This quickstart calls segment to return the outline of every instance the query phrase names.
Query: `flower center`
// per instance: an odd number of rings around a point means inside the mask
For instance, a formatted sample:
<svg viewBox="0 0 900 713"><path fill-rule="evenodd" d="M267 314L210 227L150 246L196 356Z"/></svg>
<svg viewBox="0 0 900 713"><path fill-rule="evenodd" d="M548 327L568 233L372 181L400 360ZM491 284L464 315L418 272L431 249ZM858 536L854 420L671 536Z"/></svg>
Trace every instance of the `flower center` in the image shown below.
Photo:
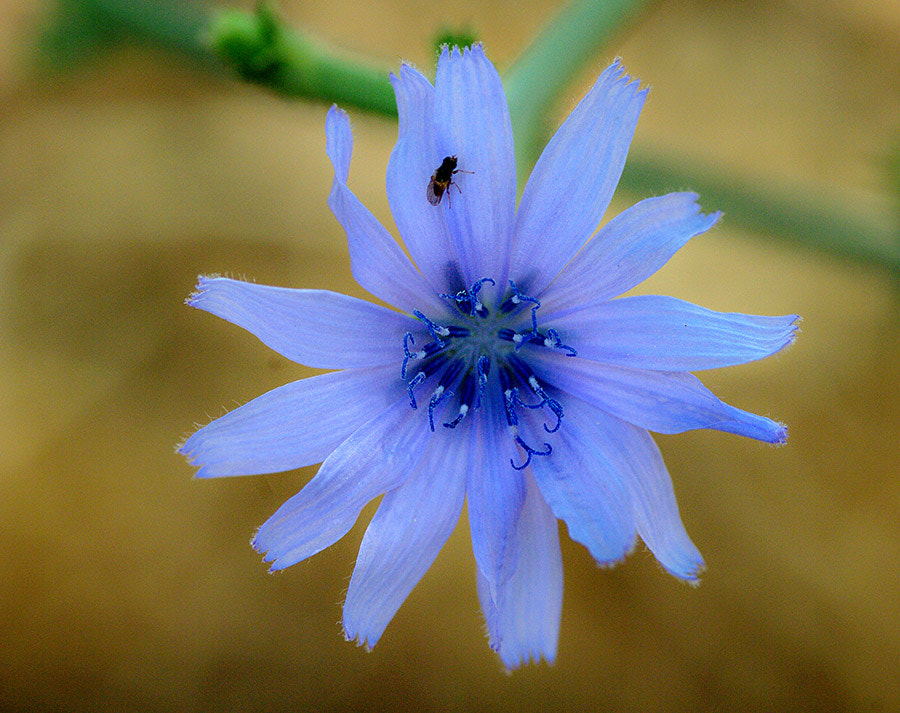
<svg viewBox="0 0 900 713"><path fill-rule="evenodd" d="M431 388L427 411L430 430L435 431L435 412L454 398L458 403L458 411L453 419L443 423L444 428L454 429L461 424L469 413L480 408L486 398L496 398L503 406L507 425L514 442L523 450L525 461L519 466L511 459L511 466L519 471L529 465L533 456L549 456L553 449L548 442L540 450L529 445L520 433L520 410L547 410L555 418L552 427L545 423L544 430L552 434L559 430L564 414L562 405L548 394L519 351L526 345L563 350L567 356L576 356L576 350L563 343L557 331L551 328L543 331L538 327L537 312L541 305L537 299L523 294L511 279L509 291L499 300L499 306L492 310L479 298L485 284L496 285L492 278L482 278L469 288L456 293L439 295L454 305L457 313L445 324L434 321L416 309L413 313L424 325L430 338L418 351L411 351L416 342L411 331L404 334L401 376L406 382L411 407L417 410L416 392Z"/></svg>

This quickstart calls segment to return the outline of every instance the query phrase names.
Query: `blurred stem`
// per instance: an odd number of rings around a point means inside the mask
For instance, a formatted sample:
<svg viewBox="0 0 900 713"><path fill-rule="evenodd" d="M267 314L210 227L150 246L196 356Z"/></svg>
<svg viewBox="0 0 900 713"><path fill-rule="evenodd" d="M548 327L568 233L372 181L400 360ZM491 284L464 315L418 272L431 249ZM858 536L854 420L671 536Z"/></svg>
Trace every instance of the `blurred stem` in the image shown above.
<svg viewBox="0 0 900 713"><path fill-rule="evenodd" d="M728 218L748 228L775 237L781 242L815 249L852 261L888 268L900 276L900 225L881 227L872 221L851 214L849 208L806 186L801 189L784 187L767 191L758 189L759 182L744 182L705 166L684 161L670 162L636 148L630 151L620 183L621 187L640 196L659 195L670 191L688 188L700 194L703 205L710 210L723 210Z"/></svg>
<svg viewBox="0 0 900 713"><path fill-rule="evenodd" d="M195 0L181 2L150 0L127 2L120 0L57 0L54 21L43 33L39 44L52 63L58 66L65 66L73 62L95 57L99 47L120 37L125 37L179 52L205 64L211 63L213 59L199 40L200 32L209 14L205 3Z"/></svg>
<svg viewBox="0 0 900 713"><path fill-rule="evenodd" d="M209 16L201 3L152 0L58 0L58 26L78 29L80 33L55 32L55 42L79 42L80 55L91 56L81 45L123 35L179 51L209 66L227 64L245 76L287 96L333 102L396 117L396 106L386 71L366 61L341 55L306 34L284 26L268 4L259 4L256 14L229 10ZM900 221L895 213L893 227L885 228L851 212L850 208L805 190L798 196L786 191L761 191L757 182L747 184L702 165L671 161L639 151L639 147L631 152L620 185L640 196L690 188L699 192L708 208L725 210L730 218L752 230L762 231L786 243L822 250L847 259L888 268L900 274ZM519 171L528 172L545 140L547 110L586 60L650 4L650 0L577 0L550 23L504 75L516 139ZM900 176L900 151L895 155L894 178Z"/></svg>
<svg viewBox="0 0 900 713"><path fill-rule="evenodd" d="M538 157L548 132L547 119L549 110L573 77L595 53L608 44L614 34L619 32L652 4L652 0L575 0L548 24L504 74L503 81L509 104L515 138L517 165L521 181Z"/></svg>
<svg viewBox="0 0 900 713"><path fill-rule="evenodd" d="M233 10L220 11L214 15L206 33L210 46L219 58L246 79L259 83L287 97L318 100L328 103L336 102L393 117L397 115L396 103L386 70L361 59L338 53L307 34L285 26L270 3L261 1L254 14Z"/></svg>

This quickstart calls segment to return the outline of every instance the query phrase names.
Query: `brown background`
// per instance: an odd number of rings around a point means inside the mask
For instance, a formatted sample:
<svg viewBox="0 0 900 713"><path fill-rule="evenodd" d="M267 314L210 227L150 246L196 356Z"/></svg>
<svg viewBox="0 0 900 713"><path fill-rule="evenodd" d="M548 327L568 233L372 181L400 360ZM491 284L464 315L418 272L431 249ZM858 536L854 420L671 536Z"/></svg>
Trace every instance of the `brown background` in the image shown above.
<svg viewBox="0 0 900 713"><path fill-rule="evenodd" d="M148 48L116 50L61 78L36 77L22 63L43 6L3 0L0 9L0 703L3 710L441 710L888 711L900 709L900 482L897 464L900 430L898 291L889 274L762 239L728 220L692 243L640 291L677 295L720 310L804 315L797 346L766 362L702 375L720 396L739 406L783 420L792 428L788 446L777 449L713 431L658 438L673 476L685 523L709 564L701 587L692 589L665 575L644 548L615 570L596 570L585 550L563 538L566 588L558 662L506 675L484 640L467 529L464 521L371 655L342 640L337 622L363 525L330 550L273 577L247 543L256 527L314 471L200 482L172 446L199 424L282 383L311 373L277 356L241 330L182 304L198 273L221 272L285 286L326 287L363 296L350 277L342 232L324 204L332 176L324 151L324 106L281 101L264 91L196 70L186 61ZM756 183L822 188L873 221L888 222L892 205L882 165L900 127L900 5L890 0L772 2L664 2L593 61L558 109L562 117L614 55L653 88L635 138L643 146L709 161ZM554 2L432 2L283 2L286 16L337 45L370 54L392 69L402 57L430 70L429 36L442 21L472 21L497 65L505 65L556 9ZM357 143L350 185L392 229L382 183L396 124L351 111ZM612 207L618 211L641 196L620 194Z"/></svg>

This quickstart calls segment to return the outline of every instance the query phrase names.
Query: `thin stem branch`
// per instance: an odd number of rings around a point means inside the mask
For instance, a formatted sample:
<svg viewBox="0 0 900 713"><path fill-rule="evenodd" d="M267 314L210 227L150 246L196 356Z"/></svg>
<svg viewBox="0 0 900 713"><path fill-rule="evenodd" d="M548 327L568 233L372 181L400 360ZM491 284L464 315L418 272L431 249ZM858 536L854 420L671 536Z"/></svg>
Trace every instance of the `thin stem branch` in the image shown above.
<svg viewBox="0 0 900 713"><path fill-rule="evenodd" d="M574 76L596 52L608 44L613 35L621 31L652 4L652 0L577 0L558 14L530 44L503 76L515 135L517 164L520 176L526 175L537 158L546 138L548 112Z"/></svg>
<svg viewBox="0 0 900 713"><path fill-rule="evenodd" d="M844 259L889 269L900 275L900 225L890 226L891 216L881 224L851 212L850 208L807 186L800 188L784 186L764 190L759 188L759 182L743 181L700 164L682 160L673 161L642 151L637 147L630 151L619 186L640 196L657 195L676 190L690 189L700 194L703 204L710 209L722 209L728 218L750 229L775 238L780 242L819 250Z"/></svg>

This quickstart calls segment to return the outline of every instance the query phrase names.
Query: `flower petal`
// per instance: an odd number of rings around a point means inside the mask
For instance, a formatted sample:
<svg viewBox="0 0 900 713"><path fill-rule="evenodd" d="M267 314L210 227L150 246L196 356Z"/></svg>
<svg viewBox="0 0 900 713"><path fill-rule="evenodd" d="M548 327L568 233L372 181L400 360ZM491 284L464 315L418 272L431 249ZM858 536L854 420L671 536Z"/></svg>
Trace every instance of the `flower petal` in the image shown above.
<svg viewBox="0 0 900 713"><path fill-rule="evenodd" d="M487 581L492 597L497 600L499 586L515 571L517 541L513 535L526 497L526 486L521 471L513 470L509 458L516 456L514 442L508 433L503 414L503 406L488 396L480 411L475 413L467 487L467 505L474 556L479 569Z"/></svg>
<svg viewBox="0 0 900 713"><path fill-rule="evenodd" d="M346 232L351 260L351 270L358 283L372 294L408 312L426 307L443 306L434 289L430 288L388 232L346 185L352 150L352 135L347 114L336 106L331 106L326 119L326 150L335 170L334 182L327 202Z"/></svg>
<svg viewBox="0 0 900 713"><path fill-rule="evenodd" d="M375 497L402 485L422 456L429 433L418 413L409 408L404 394L403 401L393 404L359 428L326 459L313 479L297 494L284 503L259 530L252 544L259 552L265 552L265 561L273 562L271 570L281 570L313 555L337 541L352 527L363 507Z"/></svg>
<svg viewBox="0 0 900 713"><path fill-rule="evenodd" d="M661 296L638 296L622 298L565 312L543 316L543 323L557 329L564 343L574 348L580 357L601 362L661 371L690 371L737 365L770 356L794 342L799 316L793 315L771 317L717 312L674 298Z"/></svg>
<svg viewBox="0 0 900 713"><path fill-rule="evenodd" d="M322 461L356 429L396 400L405 387L394 364L390 366L335 372L296 381L270 391L215 420L192 435L178 450L201 469L196 474L198 478L271 473L298 468Z"/></svg>
<svg viewBox="0 0 900 713"><path fill-rule="evenodd" d="M556 518L544 501L533 477L527 472L524 477L527 493L513 536L517 541L518 556L515 571L498 589L496 599L492 597L490 585L479 568L477 572L478 594L485 617L491 646L498 653L507 669L512 670L523 664L538 662L542 657L551 664L556 656L563 592L563 573Z"/></svg>
<svg viewBox="0 0 900 713"><path fill-rule="evenodd" d="M385 495L363 538L343 610L343 625L347 639L354 639L370 648L376 644L387 625L403 602L431 565L459 519L465 496L465 487L469 453L467 439L453 438L459 434L439 433L433 434L415 471L403 485Z"/></svg>
<svg viewBox="0 0 900 713"><path fill-rule="evenodd" d="M268 346L289 359L311 367L338 369L374 366L400 362L402 358L403 335L408 331L422 333L421 323L410 317L359 299L324 290L294 289L266 286L219 277L200 277L196 293L188 300L188 304L211 313L246 329Z"/></svg>
<svg viewBox="0 0 900 713"><path fill-rule="evenodd" d="M541 350L528 362L542 381L574 395L623 420L651 431L670 434L696 429L707 428L733 433L771 443L784 443L787 436L786 428L773 420L735 408L721 401L690 373L654 371L601 363Z"/></svg>
<svg viewBox="0 0 900 713"><path fill-rule="evenodd" d="M611 473L613 466L587 437L579 421L569 416L566 403L566 416L552 443L553 451L549 456L533 458L531 467L544 498L556 517L566 522L571 538L584 545L599 565L610 566L624 559L634 547L636 531L630 494L622 480ZM539 430L532 428L531 438L540 438Z"/></svg>
<svg viewBox="0 0 900 713"><path fill-rule="evenodd" d="M617 60L602 73L590 91L575 108L547 145L533 170L522 196L515 224L511 274L529 294L539 294L596 230L610 201L620 177L628 150L647 91L639 89L638 83L624 73Z"/></svg>
<svg viewBox="0 0 900 713"><path fill-rule="evenodd" d="M472 172L456 174L453 180L460 190L450 187L444 201L433 209L443 211L466 283L456 289L462 289L485 277L492 278L500 285L505 286L516 199L515 170L512 131L506 98L498 72L486 57L480 44L462 50L443 48L436 71L434 120L436 129L436 150L433 169L437 167L445 156L458 156L458 170Z"/></svg>
<svg viewBox="0 0 900 713"><path fill-rule="evenodd" d="M585 304L607 300L623 293L645 280L659 269L691 238L708 230L720 218L721 213L701 214L695 193L673 193L664 196L645 199L620 214L604 226L590 242L569 263L540 297L545 312L556 312Z"/></svg>
<svg viewBox="0 0 900 713"><path fill-rule="evenodd" d="M398 75L390 77L396 96L399 116L398 139L388 163L386 183L388 200L397 228L413 260L431 285L433 294L461 288L448 284L448 271L457 261L449 236L443 211L430 204L426 197L426 190L433 173L443 157L435 146L434 107L434 89L425 77L409 65L403 64Z"/></svg>
<svg viewBox="0 0 900 713"><path fill-rule="evenodd" d="M638 534L660 563L671 575L690 581L696 580L704 567L701 555L688 536L680 517L670 478L656 444L646 431L607 414L579 399L571 397L566 399L566 421L576 423L586 439L585 445L594 451L600 461L609 466L608 477L618 479L630 495Z"/></svg>

